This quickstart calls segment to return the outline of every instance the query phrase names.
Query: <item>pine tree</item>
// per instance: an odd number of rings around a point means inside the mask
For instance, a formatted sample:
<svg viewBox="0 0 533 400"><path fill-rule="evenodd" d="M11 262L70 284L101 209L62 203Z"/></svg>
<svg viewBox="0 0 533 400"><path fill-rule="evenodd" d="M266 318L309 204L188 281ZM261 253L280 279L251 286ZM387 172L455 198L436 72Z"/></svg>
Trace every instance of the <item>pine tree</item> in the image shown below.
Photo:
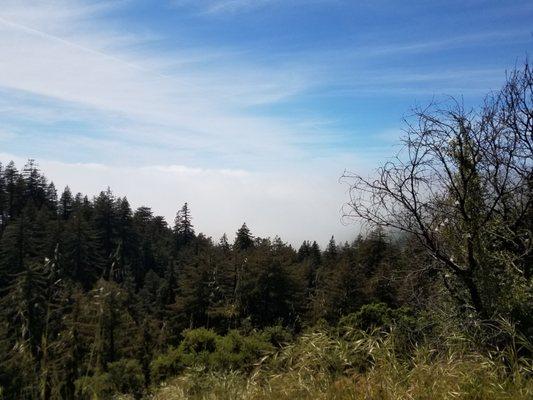
<svg viewBox="0 0 533 400"><path fill-rule="evenodd" d="M191 260L191 262L183 266L179 282L179 289L173 309L177 314L177 318L174 323L174 329L196 328L203 326L208 326L208 312L212 290L211 286L209 283L210 275L209 271L210 267L208 263Z"/></svg>
<svg viewBox="0 0 533 400"><path fill-rule="evenodd" d="M47 185L45 193L46 203L45 202L46 207L52 214L54 218L57 216L58 210L58 202L57 191L54 183L52 182L51 182Z"/></svg>
<svg viewBox="0 0 533 400"><path fill-rule="evenodd" d="M35 160L29 159L23 170L22 175L25 182L25 193L24 193L26 201L31 201L39 208L46 203L46 188L47 186L46 179L41 175Z"/></svg>
<svg viewBox="0 0 533 400"><path fill-rule="evenodd" d="M310 254L309 256L312 264L316 266L321 265L322 263L322 258L320 248L316 241L313 241L313 242L310 248Z"/></svg>
<svg viewBox="0 0 533 400"><path fill-rule="evenodd" d="M98 319L95 328L96 329L93 346L96 352L95 366L97 371L106 371L108 364L124 357L130 358L135 355L133 345L135 338L133 334L135 327L134 321L131 315L127 310L127 292L114 283L103 280L99 280L92 294L95 303Z"/></svg>
<svg viewBox="0 0 533 400"><path fill-rule="evenodd" d="M224 233L220 239L219 242L219 247L225 252L229 252L231 248L230 247L228 239L226 233Z"/></svg>
<svg viewBox="0 0 533 400"><path fill-rule="evenodd" d="M264 259L255 264L249 263L246 273L246 278L242 290L244 299L243 306L246 311L251 317L253 322L261 327L271 326L280 323L286 325L294 322L296 309L295 299L296 291L294 290L296 285L292 280L287 268L280 263L269 258L268 254L263 254Z"/></svg>
<svg viewBox="0 0 533 400"><path fill-rule="evenodd" d="M70 188L66 186L60 198L59 203L59 213L60 217L64 220L68 220L72 212L74 206L73 202L74 203L72 195Z"/></svg>
<svg viewBox="0 0 533 400"><path fill-rule="evenodd" d="M37 261L40 255L38 251L39 244L36 242L35 209L29 206L18 218L7 226L0 242L0 287L3 287L10 281L12 277L26 269L29 263ZM41 254L43 258L45 254Z"/></svg>
<svg viewBox="0 0 533 400"><path fill-rule="evenodd" d="M134 280L136 286L140 285L144 273L141 268L141 264L139 250L138 237L133 224L133 214L129 204L126 198L116 200L116 219L117 228L116 233L118 245L116 250L121 252L115 261L120 261L124 274L130 277Z"/></svg>
<svg viewBox="0 0 533 400"><path fill-rule="evenodd" d="M118 246L117 237L117 219L114 196L109 187L105 192L101 192L94 202L94 212L93 221L103 254L104 260L104 277L108 277L110 272L112 260Z"/></svg>
<svg viewBox="0 0 533 400"><path fill-rule="evenodd" d="M24 265L23 270L15 275L13 280L7 288L7 294L0 300L0 308L3 319L8 322L6 336L1 340L6 340L9 344L11 351L3 361L9 365L20 367L24 372L21 376L20 388L11 388L20 392L12 398L43 398L39 388L43 387L42 383L43 361L48 347L45 338L47 334L50 306L50 271L44 263L31 262Z"/></svg>
<svg viewBox="0 0 533 400"><path fill-rule="evenodd" d="M382 228L377 228L371 232L366 239L359 241L357 250L358 254L361 259L361 263L367 276L375 273L379 266L387 256L389 247L386 238L385 234Z"/></svg>
<svg viewBox="0 0 533 400"><path fill-rule="evenodd" d="M309 241L307 241L307 240L303 242L300 247L297 254L297 259L300 263L310 257L310 248L311 247Z"/></svg>
<svg viewBox="0 0 533 400"><path fill-rule="evenodd" d="M69 297L70 305L63 318L64 328L61 332L58 338L57 347L58 354L57 363L60 364L59 370L61 374L57 390L63 399L75 399L75 383L77 379L81 377L84 371L84 356L89 352L87 346L83 331L91 325L86 322L87 316L84 306L84 294L80 291L76 291Z"/></svg>
<svg viewBox="0 0 533 400"><path fill-rule="evenodd" d="M5 187L6 193L7 221L11 220L17 217L25 204L24 191L25 193L25 184L23 179L16 168L14 163L12 161L4 168Z"/></svg>
<svg viewBox="0 0 533 400"><path fill-rule="evenodd" d="M213 253L211 257L212 263L212 267L208 272L208 282L210 295L208 308L207 312L209 320L210 326L221 331L228 329L235 324L237 315L237 305L235 295L236 276L235 261L232 256L230 246L225 235L223 235L217 247L213 249Z"/></svg>
<svg viewBox="0 0 533 400"><path fill-rule="evenodd" d="M324 253L324 257L326 261L332 262L336 261L338 254L338 249L335 241L334 236L332 236Z"/></svg>
<svg viewBox="0 0 533 400"><path fill-rule="evenodd" d="M97 233L91 225L85 218L81 211L74 212L65 225L62 240L63 261L65 274L73 280L80 283L84 288L89 289L103 273L103 259Z"/></svg>
<svg viewBox="0 0 533 400"><path fill-rule="evenodd" d="M7 223L7 198L6 183L4 173L4 169L2 164L0 161L0 237Z"/></svg>
<svg viewBox="0 0 533 400"><path fill-rule="evenodd" d="M176 244L176 250L180 250L185 246L192 242L195 237L195 235L192 223L192 218L188 207L188 203L185 203L177 214L174 222L174 232Z"/></svg>
<svg viewBox="0 0 533 400"><path fill-rule="evenodd" d="M164 290L164 280L157 273L150 269L145 275L143 285L139 292L140 305L145 315L150 315L158 318L162 318L161 312L165 305L161 290Z"/></svg>
<svg viewBox="0 0 533 400"><path fill-rule="evenodd" d="M63 280L62 262L58 244L55 249L51 258L46 258L43 266L43 270L45 278L44 305L45 309L44 313L43 330L41 335L40 346L41 355L40 360L39 380L40 396L41 399L50 399L53 388L53 384L54 374L56 379L60 369L61 369L57 362L59 354L56 338L58 337L63 326L63 311L65 300L63 297L65 284Z"/></svg>
<svg viewBox="0 0 533 400"><path fill-rule="evenodd" d="M233 247L237 250L241 251L246 250L254 246L253 238L248 227L245 222L241 227L237 232Z"/></svg>

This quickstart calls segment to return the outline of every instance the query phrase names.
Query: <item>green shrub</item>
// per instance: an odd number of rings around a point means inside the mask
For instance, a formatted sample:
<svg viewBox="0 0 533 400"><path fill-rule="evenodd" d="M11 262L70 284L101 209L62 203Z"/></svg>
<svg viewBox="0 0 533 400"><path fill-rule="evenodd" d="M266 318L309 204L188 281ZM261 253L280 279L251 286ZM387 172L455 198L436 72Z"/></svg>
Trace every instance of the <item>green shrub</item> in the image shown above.
<svg viewBox="0 0 533 400"><path fill-rule="evenodd" d="M123 359L109 364L108 369L111 380L117 391L121 393L130 393L139 396L142 394L144 387L144 377L140 363L136 360L132 359Z"/></svg>
<svg viewBox="0 0 533 400"><path fill-rule="evenodd" d="M251 375L236 371L212 371L204 369L190 369L154 392L153 400L185 399L256 400L328 399L433 400L465 399L474 400L529 400L533 398L532 364L530 358L517 356L515 363L509 363L508 351L504 348L492 353L481 352L476 342L465 336L459 343L455 340L445 340L437 347L423 345L412 348L410 352L399 356L394 343L396 325L391 332L375 331L371 333L363 331L340 337L335 329L314 329L305 333L284 347L268 362L262 363ZM240 345L236 346L234 339L240 340L250 336L226 335L224 343L232 345L226 349L230 354L241 354ZM407 310L396 310L401 314Z"/></svg>
<svg viewBox="0 0 533 400"><path fill-rule="evenodd" d="M366 331L370 331L377 328L389 328L393 322L393 310L383 303L375 303L362 306L358 312L350 314L342 318L339 323L339 328L358 328Z"/></svg>
<svg viewBox="0 0 533 400"><path fill-rule="evenodd" d="M221 337L214 332L214 331L203 328L188 330L183 333L184 337L183 341L179 344L179 349L184 364L188 366L198 365L209 366L211 363L211 355L217 350L217 344Z"/></svg>
<svg viewBox="0 0 533 400"><path fill-rule="evenodd" d="M272 344L261 334L256 333L245 337L236 331L230 331L227 335L219 339L216 350L212 355L210 367L214 369L222 370L226 369L241 370L246 370L250 368L266 353L273 350Z"/></svg>
<svg viewBox="0 0 533 400"><path fill-rule="evenodd" d="M108 371L95 373L94 375L80 378L75 382L76 390L76 398L82 400L101 400L112 399L114 395L118 393L135 395L134 396L139 399L144 389L144 378L140 364L137 360L129 359L123 359L108 364Z"/></svg>
<svg viewBox="0 0 533 400"><path fill-rule="evenodd" d="M83 400L104 400L111 399L116 392L116 388L109 373L102 372L89 376L80 378L75 381L76 393L76 399Z"/></svg>
<svg viewBox="0 0 533 400"><path fill-rule="evenodd" d="M151 365L151 377L156 382L167 379L169 377L177 375L187 367L201 366L206 369L215 370L248 370L266 354L273 351L274 347L271 341L282 341L282 333L279 329L275 329L270 332L257 332L246 336L234 330L224 336L220 336L210 330L200 328L184 332L184 338L178 348L171 348L165 353L155 358Z"/></svg>
<svg viewBox="0 0 533 400"><path fill-rule="evenodd" d="M407 307L403 307L396 309L389 308L385 303L373 303L362 306L358 312L350 314L344 317L339 321L338 328L341 334L356 330L362 330L368 332L375 330L382 330L389 331L392 327L397 334L400 330L404 335L410 335L418 333L423 329L424 323L420 316L415 316L411 309Z"/></svg>
<svg viewBox="0 0 533 400"><path fill-rule="evenodd" d="M293 340L293 334L287 329L280 325L270 326L266 328L262 331L262 335L264 339L275 347L280 348Z"/></svg>
<svg viewBox="0 0 533 400"><path fill-rule="evenodd" d="M180 349L185 353L192 353L213 352L216 350L216 346L217 340L221 337L213 331L208 329L202 328L187 330L183 333L184 338L180 345Z"/></svg>
<svg viewBox="0 0 533 400"><path fill-rule="evenodd" d="M154 382L159 382L168 378L176 375L180 373L185 367L185 366L181 352L179 349L171 347L166 353L158 355L150 364L150 373L151 377Z"/></svg>

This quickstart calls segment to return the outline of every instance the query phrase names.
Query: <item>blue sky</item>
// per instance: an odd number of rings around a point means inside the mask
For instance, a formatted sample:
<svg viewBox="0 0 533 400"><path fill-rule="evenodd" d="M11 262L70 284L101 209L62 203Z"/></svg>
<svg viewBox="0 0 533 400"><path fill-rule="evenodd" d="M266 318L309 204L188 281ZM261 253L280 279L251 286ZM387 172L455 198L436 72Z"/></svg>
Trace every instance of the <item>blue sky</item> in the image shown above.
<svg viewBox="0 0 533 400"><path fill-rule="evenodd" d="M339 210L348 197L338 178L345 168L365 174L396 151L403 120L413 106L460 95L467 105L478 105L485 93L500 88L507 70L520 63L533 48L533 2L517 1L267 0L128 0L106 1L58 0L40 1L0 0L0 159L22 162L30 156L37 159L45 173L61 187L68 183L73 189L93 194L110 185L118 195L127 195L134 207L147 203L170 220L181 203L190 202L198 229L216 237L225 232L232 233L245 219L258 236L280 235L292 243L315 238L324 243L332 233L342 241L356 235L358 227L342 225Z"/></svg>

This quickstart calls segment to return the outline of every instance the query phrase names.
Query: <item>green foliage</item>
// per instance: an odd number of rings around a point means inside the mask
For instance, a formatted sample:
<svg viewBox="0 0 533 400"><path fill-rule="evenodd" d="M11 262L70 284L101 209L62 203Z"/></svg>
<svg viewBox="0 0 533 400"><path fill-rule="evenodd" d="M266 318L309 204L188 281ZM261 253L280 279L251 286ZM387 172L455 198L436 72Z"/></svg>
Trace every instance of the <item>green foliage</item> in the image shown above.
<svg viewBox="0 0 533 400"><path fill-rule="evenodd" d="M280 348L290 342L294 339L293 333L289 330L280 325L276 325L274 326L266 327L261 333L262 338L267 342L268 342L276 348Z"/></svg>
<svg viewBox="0 0 533 400"><path fill-rule="evenodd" d="M95 374L92 376L84 376L75 381L76 393L76 398L82 400L106 400L111 399L116 392L116 387L113 382L110 374L104 372Z"/></svg>
<svg viewBox="0 0 533 400"><path fill-rule="evenodd" d="M157 382L162 381L171 377L177 375L185 368L185 364L182 358L182 354L180 350L176 348L170 348L167 352L159 355L155 357L150 366L151 376L152 381Z"/></svg>
<svg viewBox="0 0 533 400"><path fill-rule="evenodd" d="M249 228L247 226L244 222L240 229L237 231L235 241L233 247L237 250L246 250L254 246L253 237L250 232Z"/></svg>
<svg viewBox="0 0 533 400"><path fill-rule="evenodd" d="M141 395L145 385L144 377L140 363L136 360L132 359L121 359L121 360L108 364L108 368L110 379L116 391L120 393L131 393L135 395Z"/></svg>
<svg viewBox="0 0 533 400"><path fill-rule="evenodd" d="M431 334L431 326L423 312L416 315L409 307L402 307L394 310L383 303L373 303L362 306L358 312L345 316L341 318L337 327L338 334L346 338L356 338L361 335L361 331L368 334L387 333L393 331L394 334L391 339L393 346L399 357L410 353L419 343L423 342L426 336Z"/></svg>
<svg viewBox="0 0 533 400"><path fill-rule="evenodd" d="M188 207L188 203L185 203L177 214L174 223L174 231L176 247L176 251L183 249L183 247L188 245L195 238L194 229L192 223L192 218Z"/></svg>
<svg viewBox="0 0 533 400"><path fill-rule="evenodd" d="M153 381L159 381L175 375L186 368L197 367L213 370L225 370L229 369L242 370L248 370L265 355L272 353L274 346L271 342L279 342L282 337L286 337L281 329L274 329L263 332L255 332L250 335L243 335L234 329L222 337L211 330L203 328L185 331L183 339L178 348L171 348L165 353L156 357L151 366L151 374Z"/></svg>
<svg viewBox="0 0 533 400"><path fill-rule="evenodd" d="M214 331L203 328L198 328L200 329L188 330L183 333L184 338L179 347L183 359L186 365L194 365L196 364L209 365L211 356L217 349L217 342L221 339Z"/></svg>
<svg viewBox="0 0 533 400"><path fill-rule="evenodd" d="M339 337L337 330L320 328L305 333L294 342L284 347L273 357L259 365L252 375L236 371L216 371L204 369L188 369L162 387L156 389L152 398L156 400L177 399L282 399L332 399L427 400L468 399L501 400L507 399L528 400L533 396L533 380L531 376L532 360L525 357L514 358L510 365L504 356L510 348L481 353L477 343L456 332L448 331L451 340L445 341L435 348L423 346L414 347L400 357L395 350L395 331L387 333L377 332L370 334L360 330L349 337Z"/></svg>
<svg viewBox="0 0 533 400"><path fill-rule="evenodd" d="M102 400L114 398L115 394L120 393L130 393L139 398L144 390L144 379L140 364L135 360L127 359L123 359L116 362L108 364L108 372L98 372L91 376L84 376L75 381L76 393L76 398L82 400Z"/></svg>
<svg viewBox="0 0 533 400"><path fill-rule="evenodd" d="M266 340L265 334L257 333L247 336L242 335L237 331L231 331L225 336L220 338L217 343L217 347L211 359L210 368L218 370L240 370L247 371L264 356L272 352L273 348L272 344Z"/></svg>
<svg viewBox="0 0 533 400"><path fill-rule="evenodd" d="M378 328L386 329L391 327L394 321L395 311L391 309L384 303L375 303L362 306L358 312L343 317L340 321L340 326L353 326L368 331Z"/></svg>

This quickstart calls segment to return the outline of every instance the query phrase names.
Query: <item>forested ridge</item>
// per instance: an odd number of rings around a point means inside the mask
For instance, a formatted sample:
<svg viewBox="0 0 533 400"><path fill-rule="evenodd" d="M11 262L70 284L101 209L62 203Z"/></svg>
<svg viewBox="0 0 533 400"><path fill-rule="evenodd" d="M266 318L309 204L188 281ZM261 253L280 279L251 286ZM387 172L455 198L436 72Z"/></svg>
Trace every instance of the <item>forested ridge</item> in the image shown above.
<svg viewBox="0 0 533 400"><path fill-rule="evenodd" d="M210 392L214 398L446 398L456 392L460 398L528 398L532 393L533 310L531 241L532 223L532 182L533 78L529 65L512 73L501 92L489 96L480 111L466 111L456 104L446 109L423 109L416 114L418 124L409 125L404 140L406 154L383 165L372 180L348 173L344 176L352 188L345 215L367 222L365 233L346 243L337 243L333 237L323 250L315 241L305 241L296 249L279 238L260 238L245 224L236 230L235 239L208 237L194 229L194 202L180 206L171 225L147 206L133 210L126 198L115 196L110 188L93 197L57 188L45 177L34 160L21 167L11 162L0 168L0 396L7 399L107 399L119 394L140 398L152 393L159 398L205 398ZM158 394L159 384L176 378L176 393ZM433 381L433 394L422 389Z"/></svg>
<svg viewBox="0 0 533 400"><path fill-rule="evenodd" d="M12 162L2 168L0 176L2 203L1 271L3 326L3 387L24 392L37 388L38 376L51 386L60 376L62 391L73 394L76 379L107 369L109 365L123 359L136 360L143 369L145 382L150 382L149 365L153 356L180 342L183 330L204 327L223 333L235 328L258 329L278 325L297 331L322 319L334 321L368 303L383 302L395 308L407 302L413 293L399 277L407 263L401 245L392 242L379 230L352 243L336 244L333 238L323 252L315 242L304 242L297 251L279 239L254 238L245 223L238 229L233 244L224 236L217 241L195 233L189 206L185 203L177 213L173 227L146 207L132 210L126 198L115 197L109 189L91 199L81 194L73 195L67 186L60 195L39 171L34 161L30 161L19 172Z"/></svg>

